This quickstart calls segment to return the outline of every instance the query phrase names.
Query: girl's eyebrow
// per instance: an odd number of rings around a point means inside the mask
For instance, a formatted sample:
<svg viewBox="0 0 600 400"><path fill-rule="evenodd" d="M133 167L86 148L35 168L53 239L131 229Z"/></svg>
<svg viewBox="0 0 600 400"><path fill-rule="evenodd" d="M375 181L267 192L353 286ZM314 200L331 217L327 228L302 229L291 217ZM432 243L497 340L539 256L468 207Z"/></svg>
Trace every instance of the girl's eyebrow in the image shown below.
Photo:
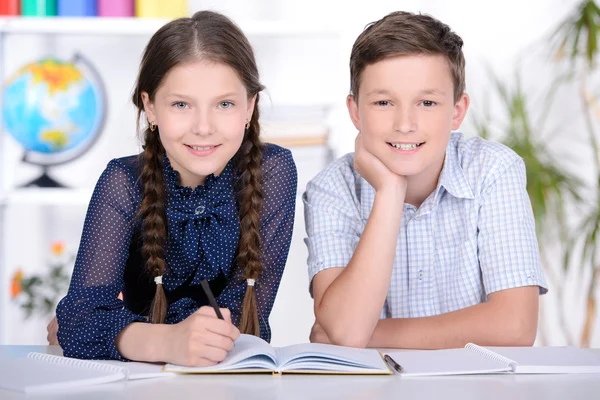
<svg viewBox="0 0 600 400"><path fill-rule="evenodd" d="M191 97L183 94L177 93L170 93L165 96L165 97L172 98L170 97L185 99L191 99Z"/></svg>
<svg viewBox="0 0 600 400"><path fill-rule="evenodd" d="M171 98L175 98L187 100L193 100L193 97L175 92L173 93L169 93L164 97ZM215 97L215 99L221 99L229 97L234 97L239 96L239 92L232 91L230 92L224 93Z"/></svg>

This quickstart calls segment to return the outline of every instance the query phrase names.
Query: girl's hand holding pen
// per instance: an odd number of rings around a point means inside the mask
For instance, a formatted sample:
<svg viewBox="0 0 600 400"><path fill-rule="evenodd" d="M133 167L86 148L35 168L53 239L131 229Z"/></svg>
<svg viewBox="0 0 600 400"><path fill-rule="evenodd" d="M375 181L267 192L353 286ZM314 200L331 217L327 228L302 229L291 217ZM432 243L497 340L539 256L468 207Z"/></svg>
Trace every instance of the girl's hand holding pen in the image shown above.
<svg viewBox="0 0 600 400"><path fill-rule="evenodd" d="M219 319L211 306L203 306L182 322L170 326L169 338L164 343L171 348L167 353L171 355L171 359L164 361L183 366L208 366L216 364L224 359L232 348L240 333L238 329L231 322L230 310L224 308L220 309L224 319Z"/></svg>

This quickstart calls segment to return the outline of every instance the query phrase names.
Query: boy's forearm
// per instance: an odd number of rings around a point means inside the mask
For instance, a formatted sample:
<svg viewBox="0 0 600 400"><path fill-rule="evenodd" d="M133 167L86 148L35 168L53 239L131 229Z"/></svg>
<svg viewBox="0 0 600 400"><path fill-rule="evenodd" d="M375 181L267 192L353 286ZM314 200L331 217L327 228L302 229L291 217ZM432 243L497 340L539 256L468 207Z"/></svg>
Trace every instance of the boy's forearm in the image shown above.
<svg viewBox="0 0 600 400"><path fill-rule="evenodd" d="M164 324L151 324L138 322L134 322L122 330L115 340L116 347L122 357L135 361L154 362L163 362L167 361L164 344L169 342L168 336L170 325Z"/></svg>
<svg viewBox="0 0 600 400"><path fill-rule="evenodd" d="M401 318L380 320L375 328L368 346L380 348L406 348L429 349L458 348L463 347L470 342L485 346L531 346L535 340L537 328L537 312L534 314L513 309L503 304L487 302L475 305L467 308L444 314L421 318Z"/></svg>
<svg viewBox="0 0 600 400"><path fill-rule="evenodd" d="M378 193L375 197L373 208L353 257L347 266L326 290L316 310L317 319L335 344L357 347L365 347L379 319L388 290L396 251L396 246L403 210L403 194L391 193Z"/></svg>

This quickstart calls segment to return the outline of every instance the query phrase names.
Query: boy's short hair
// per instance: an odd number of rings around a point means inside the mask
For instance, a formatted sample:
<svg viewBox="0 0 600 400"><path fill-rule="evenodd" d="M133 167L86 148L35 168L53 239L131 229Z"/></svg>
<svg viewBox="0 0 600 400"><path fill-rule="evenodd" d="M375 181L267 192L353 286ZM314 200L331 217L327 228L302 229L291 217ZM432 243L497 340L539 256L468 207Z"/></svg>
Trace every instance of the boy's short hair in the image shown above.
<svg viewBox="0 0 600 400"><path fill-rule="evenodd" d="M447 58L454 84L454 99L455 103L465 91L465 60L462 50L463 40L445 24L431 16L406 12L393 12L379 20L368 25L355 42L352 49L350 61L351 83L351 92L357 99L361 76L367 66L387 58L403 55L442 55Z"/></svg>

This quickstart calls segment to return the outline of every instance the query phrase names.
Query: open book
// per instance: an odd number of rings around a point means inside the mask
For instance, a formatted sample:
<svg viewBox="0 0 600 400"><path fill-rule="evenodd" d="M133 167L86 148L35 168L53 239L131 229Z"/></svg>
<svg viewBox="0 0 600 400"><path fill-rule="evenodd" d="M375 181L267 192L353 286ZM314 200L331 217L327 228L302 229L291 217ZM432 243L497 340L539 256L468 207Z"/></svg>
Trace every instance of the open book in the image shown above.
<svg viewBox="0 0 600 400"><path fill-rule="evenodd" d="M583 349L572 347L483 347L470 343L463 348L443 350L424 350L391 352L387 353L394 361L402 367L401 375L408 376L455 375L505 373L526 374L600 373L600 356Z"/></svg>
<svg viewBox="0 0 600 400"><path fill-rule="evenodd" d="M392 372L384 361L381 355L377 350L352 348L321 344L300 344L279 348L275 348L265 341L255 336L242 334L236 342L233 349L221 363L210 367L186 367L169 364L165 365L164 370L169 372L184 373L245 373L268 372L277 374L284 373L342 374L391 374Z"/></svg>
<svg viewBox="0 0 600 400"><path fill-rule="evenodd" d="M82 360L53 355L32 352L25 358L8 359L0 361L0 389L5 389L19 391L27 393L39 393L48 391L61 390L90 385L118 381L174 376L174 374L163 372L163 365L147 363L94 360Z"/></svg>

